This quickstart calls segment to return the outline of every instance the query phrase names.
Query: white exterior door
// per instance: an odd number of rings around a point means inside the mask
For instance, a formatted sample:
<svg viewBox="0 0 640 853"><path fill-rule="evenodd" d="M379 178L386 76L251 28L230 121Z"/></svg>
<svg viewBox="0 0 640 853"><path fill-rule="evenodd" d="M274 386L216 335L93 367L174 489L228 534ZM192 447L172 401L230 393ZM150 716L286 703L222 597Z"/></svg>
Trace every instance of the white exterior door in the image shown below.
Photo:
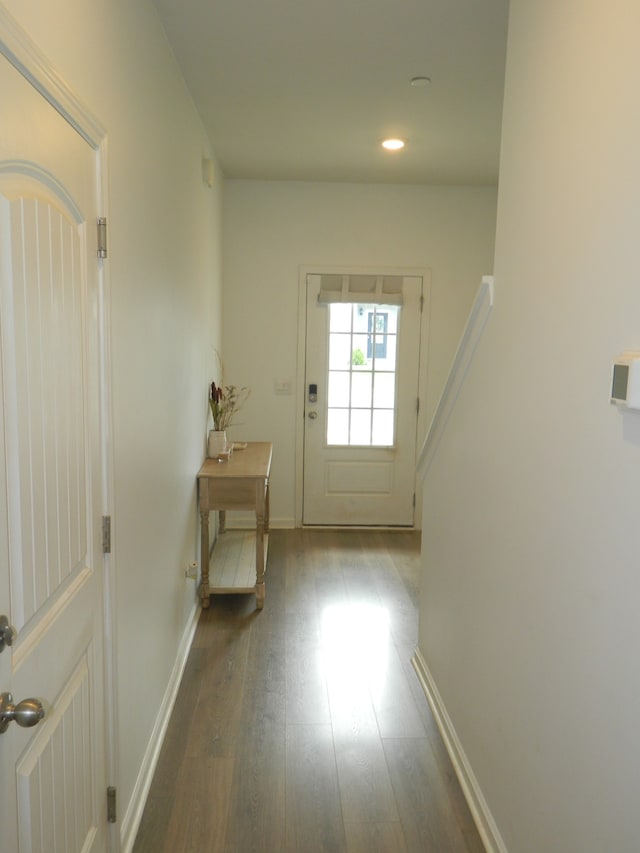
<svg viewBox="0 0 640 853"><path fill-rule="evenodd" d="M303 500L303 523L310 525L362 525L413 526L414 520L414 498L422 280L421 276L307 274L307 294Z"/></svg>
<svg viewBox="0 0 640 853"><path fill-rule="evenodd" d="M23 728L13 721L0 736L0 850L15 853L99 853L107 849L103 647L103 561L100 536L101 476L99 434L98 334L96 232L96 153L4 57L0 57L0 89L3 98L0 137L0 611L18 631L12 645L0 652L0 693L12 693L15 704L28 697L42 697L49 706L45 718L35 728Z"/></svg>

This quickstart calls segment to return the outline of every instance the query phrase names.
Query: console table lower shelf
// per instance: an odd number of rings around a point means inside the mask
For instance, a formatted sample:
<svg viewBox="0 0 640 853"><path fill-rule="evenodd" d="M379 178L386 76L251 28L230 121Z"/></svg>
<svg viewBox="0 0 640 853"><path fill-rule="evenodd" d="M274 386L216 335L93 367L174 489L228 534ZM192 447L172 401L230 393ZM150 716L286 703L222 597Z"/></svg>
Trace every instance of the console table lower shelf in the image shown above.
<svg viewBox="0 0 640 853"><path fill-rule="evenodd" d="M255 530L250 531L240 530L228 530L219 534L211 556L209 578L209 594L250 593L258 594L256 567L257 534ZM269 536L266 532L263 537L264 566L266 575L268 544Z"/></svg>

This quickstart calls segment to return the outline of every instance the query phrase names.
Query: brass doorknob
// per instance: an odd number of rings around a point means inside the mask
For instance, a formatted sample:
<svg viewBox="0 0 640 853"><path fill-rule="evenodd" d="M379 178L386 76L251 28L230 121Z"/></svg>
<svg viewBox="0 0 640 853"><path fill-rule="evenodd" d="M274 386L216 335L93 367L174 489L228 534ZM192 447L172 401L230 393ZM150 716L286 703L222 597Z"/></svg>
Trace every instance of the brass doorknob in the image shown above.
<svg viewBox="0 0 640 853"><path fill-rule="evenodd" d="M14 705L11 693L2 693L0 696L0 734L4 733L7 729L10 722L15 721L19 726L27 728L37 725L45 716L45 709L41 701L35 698L28 698L23 700L16 705Z"/></svg>
<svg viewBox="0 0 640 853"><path fill-rule="evenodd" d="M1 653L6 646L11 646L16 635L15 629L10 625L6 616L4 615L0 615L0 651Z"/></svg>

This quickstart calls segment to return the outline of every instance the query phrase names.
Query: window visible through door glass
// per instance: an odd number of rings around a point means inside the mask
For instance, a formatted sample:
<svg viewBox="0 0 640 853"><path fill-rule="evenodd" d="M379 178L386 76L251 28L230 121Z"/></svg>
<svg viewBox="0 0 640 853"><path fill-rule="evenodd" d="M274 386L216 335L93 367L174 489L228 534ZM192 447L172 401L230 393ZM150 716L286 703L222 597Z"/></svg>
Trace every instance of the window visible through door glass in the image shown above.
<svg viewBox="0 0 640 853"><path fill-rule="evenodd" d="M396 384L396 366L399 306L374 305L363 303L334 303L329 306L329 355L327 441L329 445L393 447L394 441Z"/></svg>

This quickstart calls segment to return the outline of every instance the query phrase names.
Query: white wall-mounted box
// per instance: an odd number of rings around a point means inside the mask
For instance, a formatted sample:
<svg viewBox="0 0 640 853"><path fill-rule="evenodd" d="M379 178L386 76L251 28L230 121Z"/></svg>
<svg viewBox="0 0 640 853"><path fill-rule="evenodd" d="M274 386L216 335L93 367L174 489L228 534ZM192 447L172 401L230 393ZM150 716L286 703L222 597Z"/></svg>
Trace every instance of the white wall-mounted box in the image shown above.
<svg viewBox="0 0 640 853"><path fill-rule="evenodd" d="M640 411L640 351L626 351L614 360L612 370L610 402L628 409Z"/></svg>

